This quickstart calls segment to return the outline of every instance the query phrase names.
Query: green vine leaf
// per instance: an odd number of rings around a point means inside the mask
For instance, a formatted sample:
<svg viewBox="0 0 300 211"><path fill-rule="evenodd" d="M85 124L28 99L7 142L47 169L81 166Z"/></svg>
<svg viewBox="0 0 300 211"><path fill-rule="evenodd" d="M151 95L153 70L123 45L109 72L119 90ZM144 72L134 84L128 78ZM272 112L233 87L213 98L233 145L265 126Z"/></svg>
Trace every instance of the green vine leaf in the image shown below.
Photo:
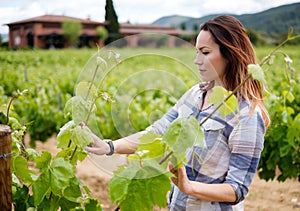
<svg viewBox="0 0 300 211"><path fill-rule="evenodd" d="M50 166L50 167L45 170L43 167L43 171L40 175L37 180L33 185L34 201L35 206L37 206L43 201L44 197L50 193L51 192L57 197L62 197L63 195L63 190L64 190L68 187L69 187L71 182L74 177L74 173L73 166L67 161L60 157L59 158L55 158ZM48 152L44 152L44 156L42 156L44 162L39 162L42 163L48 163L46 158L48 158Z"/></svg>
<svg viewBox="0 0 300 211"><path fill-rule="evenodd" d="M200 127L198 122L195 118L195 117L192 116L187 119L185 118L179 118L172 122L172 123L168 128L165 133L163 137L163 142L165 142L173 153L177 161L177 162L181 163L185 159L186 151L189 148L193 147L194 144L197 144L202 147L204 146L203 139L204 139L204 135Z"/></svg>
<svg viewBox="0 0 300 211"><path fill-rule="evenodd" d="M215 86L214 88L213 86L213 91L210 96L209 101L209 103L217 105L223 104L222 105L218 110L219 114L223 117L224 117L236 111L238 111L238 102L237 98L234 95L233 96L231 91L228 91L224 88L220 86ZM228 98L225 103L224 100L227 98ZM230 97L228 96L231 95Z"/></svg>
<svg viewBox="0 0 300 211"><path fill-rule="evenodd" d="M100 56L97 56L96 61L96 62L99 67L101 71L103 71L107 70L108 66L107 62Z"/></svg>
<svg viewBox="0 0 300 211"><path fill-rule="evenodd" d="M255 64L249 64L248 67L248 74L250 74L254 80L257 80L263 83L265 82L265 78L264 73L261 67L259 66L261 65Z"/></svg>
<svg viewBox="0 0 300 211"><path fill-rule="evenodd" d="M14 130L18 130L22 128L22 126L17 119L13 117L9 117L9 123L12 129L13 127Z"/></svg>
<svg viewBox="0 0 300 211"><path fill-rule="evenodd" d="M70 179L74 177L73 165L72 165L68 162L62 158L58 158L54 159L50 169L51 175L51 190L55 195L62 196L62 190L63 190L69 186Z"/></svg>
<svg viewBox="0 0 300 211"><path fill-rule="evenodd" d="M74 121L70 121L64 125L60 130L60 131L57 136L58 146L60 148L67 148L69 144L70 140L72 140L76 146L80 147L80 149L83 149L88 145L94 142L91 136L91 132L89 128L87 126L75 125Z"/></svg>
<svg viewBox="0 0 300 211"><path fill-rule="evenodd" d="M297 146L299 150L300 142L300 138L299 140L300 134L300 112L289 124L290 126L287 131L287 140L284 141L289 143L288 144L289 146L297 149Z"/></svg>
<svg viewBox="0 0 300 211"><path fill-rule="evenodd" d="M29 160L32 161L33 161L40 155L38 153L35 149L31 148L26 148L25 150Z"/></svg>
<svg viewBox="0 0 300 211"><path fill-rule="evenodd" d="M295 98L291 91L283 91L283 96L285 96L287 100L291 103L293 102Z"/></svg>
<svg viewBox="0 0 300 211"><path fill-rule="evenodd" d="M80 81L76 86L75 91L75 95L80 97L86 101L91 101L93 102L98 96L98 92L96 86L95 86L89 82L85 81Z"/></svg>
<svg viewBox="0 0 300 211"><path fill-rule="evenodd" d="M70 201L64 197L58 197L56 200L58 201L57 205L58 204L56 209L54 208L51 209L54 210L59 210L60 207L61 209L62 210L66 210L70 211L75 210L80 210L84 211L84 210L81 206L79 209L80 204L77 202L78 203L71 201Z"/></svg>
<svg viewBox="0 0 300 211"><path fill-rule="evenodd" d="M42 152L41 156L37 157L36 160L36 167L42 172L48 170L48 169L50 166L51 161L52 157L51 153L47 151L42 151Z"/></svg>
<svg viewBox="0 0 300 211"><path fill-rule="evenodd" d="M51 181L50 172L48 171L43 171L45 172L41 173L37 180L32 186L34 202L34 205L37 206L42 202L45 196L51 192L51 186L50 179Z"/></svg>
<svg viewBox="0 0 300 211"><path fill-rule="evenodd" d="M94 143L93 138L92 138L90 129L86 126L82 126L78 125L73 129L71 138L77 146L78 146L82 149L83 149L90 144Z"/></svg>
<svg viewBox="0 0 300 211"><path fill-rule="evenodd" d="M139 168L139 163L137 162L130 162L128 166L120 166L118 170L114 172L114 177L110 180L109 185L109 192L112 202L122 202L125 197L128 191L128 186L130 182L135 176Z"/></svg>
<svg viewBox="0 0 300 211"><path fill-rule="evenodd" d="M155 132L148 132L140 138L140 141L138 145L138 148L135 154L129 155L128 158L130 160L134 159L138 160L142 158L158 158L162 156L164 154L165 150L165 143L162 142L162 135L154 133Z"/></svg>
<svg viewBox="0 0 300 211"><path fill-rule="evenodd" d="M56 146L59 148L65 148L67 147L72 136L72 132L75 127L75 124L73 120L67 122L60 130L57 136L58 145Z"/></svg>
<svg viewBox="0 0 300 211"><path fill-rule="evenodd" d="M28 169L28 163L26 159L22 156L16 156L18 157L14 157L12 161L12 169L19 178L25 183L30 183L34 182L37 178L37 177L34 171Z"/></svg>
<svg viewBox="0 0 300 211"><path fill-rule="evenodd" d="M63 191L63 197L72 202L79 202L80 197L82 197L82 193L80 188L80 184L78 180L74 177L70 179L70 185L66 188Z"/></svg>
<svg viewBox="0 0 300 211"><path fill-rule="evenodd" d="M86 211L101 211L103 210L99 201L95 199L91 198L90 198L84 202L84 207Z"/></svg>
<svg viewBox="0 0 300 211"><path fill-rule="evenodd" d="M166 193L171 189L170 178L172 174L168 172L161 166L156 162L146 160L141 167L138 161L132 162L127 166L116 172L115 176L112 179L109 184L109 189L110 195L112 202L116 202L120 203L121 210L130 210L134 211L147 210L152 211L154 205L158 205L160 207L165 207L166 203Z"/></svg>
<svg viewBox="0 0 300 211"><path fill-rule="evenodd" d="M70 99L67 102L65 106L64 111L65 116L67 116L71 115L72 117L72 119L76 125L78 125L82 122L85 122L89 112L90 112L91 102L90 101L86 101L80 96L75 96ZM94 104L91 106L93 106L91 112L95 111L96 107Z"/></svg>

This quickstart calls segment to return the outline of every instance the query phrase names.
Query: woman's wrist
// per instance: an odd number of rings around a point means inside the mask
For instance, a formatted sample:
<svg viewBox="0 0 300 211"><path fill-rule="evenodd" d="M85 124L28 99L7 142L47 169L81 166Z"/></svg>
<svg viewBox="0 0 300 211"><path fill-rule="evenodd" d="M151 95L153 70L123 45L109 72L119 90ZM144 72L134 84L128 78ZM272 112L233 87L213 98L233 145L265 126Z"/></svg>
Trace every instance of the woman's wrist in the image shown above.
<svg viewBox="0 0 300 211"><path fill-rule="evenodd" d="M108 149L106 154L107 156L111 156L115 152L114 145L111 139L104 139L103 142L104 140L107 144Z"/></svg>

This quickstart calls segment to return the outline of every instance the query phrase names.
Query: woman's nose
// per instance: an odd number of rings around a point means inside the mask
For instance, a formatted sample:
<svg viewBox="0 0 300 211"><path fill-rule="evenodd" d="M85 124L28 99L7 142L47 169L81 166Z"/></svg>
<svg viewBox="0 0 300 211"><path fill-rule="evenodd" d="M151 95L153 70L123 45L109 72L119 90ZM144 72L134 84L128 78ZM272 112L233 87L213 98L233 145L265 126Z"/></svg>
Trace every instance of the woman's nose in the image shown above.
<svg viewBox="0 0 300 211"><path fill-rule="evenodd" d="M194 60L194 64L200 65L201 64L202 64L203 59L202 58L200 53L199 52Z"/></svg>

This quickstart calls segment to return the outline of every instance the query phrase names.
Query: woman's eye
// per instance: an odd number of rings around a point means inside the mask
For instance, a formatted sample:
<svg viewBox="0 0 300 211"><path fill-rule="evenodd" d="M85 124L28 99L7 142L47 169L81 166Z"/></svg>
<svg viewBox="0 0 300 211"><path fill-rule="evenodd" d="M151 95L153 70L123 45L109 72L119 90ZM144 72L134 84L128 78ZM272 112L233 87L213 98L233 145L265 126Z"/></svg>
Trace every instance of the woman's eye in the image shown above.
<svg viewBox="0 0 300 211"><path fill-rule="evenodd" d="M206 55L210 52L202 52L202 54Z"/></svg>

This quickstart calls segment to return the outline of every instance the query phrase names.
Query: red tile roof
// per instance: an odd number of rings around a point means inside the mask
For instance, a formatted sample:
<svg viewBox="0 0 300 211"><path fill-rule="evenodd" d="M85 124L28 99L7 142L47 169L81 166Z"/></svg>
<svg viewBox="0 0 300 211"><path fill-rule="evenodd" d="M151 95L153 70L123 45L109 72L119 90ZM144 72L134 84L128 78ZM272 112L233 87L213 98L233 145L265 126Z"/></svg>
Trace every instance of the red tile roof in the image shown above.
<svg viewBox="0 0 300 211"><path fill-rule="evenodd" d="M87 19L83 19L72 17L61 15L42 15L44 16L40 16L31 18L18 21L6 24L8 25L21 24L25 23L40 22L46 22L59 23L65 21L65 20L78 21L84 24L102 24L104 23L94 21Z"/></svg>

